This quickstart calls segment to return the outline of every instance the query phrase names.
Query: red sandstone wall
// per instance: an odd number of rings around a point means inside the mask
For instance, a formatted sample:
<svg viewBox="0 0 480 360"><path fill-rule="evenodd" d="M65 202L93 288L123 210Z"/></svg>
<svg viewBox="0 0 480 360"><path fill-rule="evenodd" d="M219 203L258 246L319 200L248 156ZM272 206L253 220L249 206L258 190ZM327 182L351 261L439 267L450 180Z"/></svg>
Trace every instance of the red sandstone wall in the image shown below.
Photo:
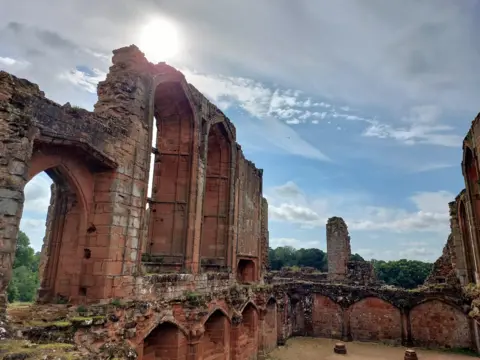
<svg viewBox="0 0 480 360"><path fill-rule="evenodd" d="M220 312L215 312L205 324L205 332L201 344L203 357L203 360L220 360L229 359L230 349L230 331L228 319Z"/></svg>
<svg viewBox="0 0 480 360"><path fill-rule="evenodd" d="M258 322L257 313L255 309L252 305L247 305L242 314L243 318L242 322L237 333L238 338L236 344L237 348L235 349L236 355L236 360L253 360L257 358L258 346Z"/></svg>
<svg viewBox="0 0 480 360"><path fill-rule="evenodd" d="M315 336L340 339L342 335L342 311L340 306L327 297L315 294L312 314L313 330L313 335Z"/></svg>
<svg viewBox="0 0 480 360"><path fill-rule="evenodd" d="M239 195L238 204L238 241L237 254L258 257L259 253L261 222L261 206L262 176L252 163L245 159L241 151L238 151L238 173L239 179L237 191Z"/></svg>
<svg viewBox="0 0 480 360"><path fill-rule="evenodd" d="M466 348L471 346L471 332L468 318L463 313L449 305L439 301L435 300L416 306L410 313L410 317L412 336L415 345L419 346L432 347Z"/></svg>
<svg viewBox="0 0 480 360"><path fill-rule="evenodd" d="M277 306L275 302L272 302L267 305L267 311L264 319L265 323L263 328L264 350L267 353L273 350L277 345Z"/></svg>
<svg viewBox="0 0 480 360"><path fill-rule="evenodd" d="M401 318L400 311L392 305L378 298L370 297L357 302L348 309L350 316L350 327L353 340L364 341L376 341L387 342L397 344L401 343L402 334L401 329Z"/></svg>
<svg viewBox="0 0 480 360"><path fill-rule="evenodd" d="M165 323L154 329L144 342L143 353L141 360L186 360L187 356L187 338L174 324Z"/></svg>

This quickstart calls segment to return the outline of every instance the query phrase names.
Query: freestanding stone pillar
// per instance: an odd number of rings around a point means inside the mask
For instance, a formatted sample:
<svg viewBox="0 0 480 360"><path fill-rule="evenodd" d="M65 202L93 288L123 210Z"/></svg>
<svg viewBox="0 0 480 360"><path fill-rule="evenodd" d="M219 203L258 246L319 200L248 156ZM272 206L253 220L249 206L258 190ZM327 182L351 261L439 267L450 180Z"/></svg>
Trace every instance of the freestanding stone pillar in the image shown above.
<svg viewBox="0 0 480 360"><path fill-rule="evenodd" d="M338 280L345 280L347 273L347 265L351 255L350 240L346 223L341 217L333 217L328 220L326 227L327 250L328 266L328 278L333 281Z"/></svg>

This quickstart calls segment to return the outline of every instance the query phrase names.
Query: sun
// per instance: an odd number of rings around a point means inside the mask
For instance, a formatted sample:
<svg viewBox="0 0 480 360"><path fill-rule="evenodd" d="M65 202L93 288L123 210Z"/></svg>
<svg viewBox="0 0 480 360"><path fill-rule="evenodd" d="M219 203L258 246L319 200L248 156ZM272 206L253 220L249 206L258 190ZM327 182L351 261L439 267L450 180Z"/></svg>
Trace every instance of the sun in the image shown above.
<svg viewBox="0 0 480 360"><path fill-rule="evenodd" d="M143 28L140 34L139 43L139 48L144 52L147 59L155 63L165 61L172 58L178 53L180 46L177 28L173 23L163 19L155 19L147 23Z"/></svg>

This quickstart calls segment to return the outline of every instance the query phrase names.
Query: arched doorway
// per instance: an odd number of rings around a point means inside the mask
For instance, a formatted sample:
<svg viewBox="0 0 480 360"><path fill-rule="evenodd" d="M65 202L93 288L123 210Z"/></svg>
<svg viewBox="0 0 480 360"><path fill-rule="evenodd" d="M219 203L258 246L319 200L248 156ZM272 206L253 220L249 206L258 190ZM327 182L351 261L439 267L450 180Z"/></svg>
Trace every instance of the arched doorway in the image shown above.
<svg viewBox="0 0 480 360"><path fill-rule="evenodd" d="M250 303L248 303L242 312L242 318L241 329L239 334L239 338L237 342L237 346L241 349L241 354L239 358L243 360L255 359L258 352L258 316L256 308Z"/></svg>
<svg viewBox="0 0 480 360"><path fill-rule="evenodd" d="M153 134L153 168L152 185L149 191L149 221L146 251L144 258L145 265L149 265L149 271L156 272L168 270L178 270L183 267L188 233L189 209L188 205L192 186L192 168L195 139L194 132L194 115L188 98L180 82L165 82L158 85L155 90L154 101L154 116L155 125L152 130Z"/></svg>
<svg viewBox="0 0 480 360"><path fill-rule="evenodd" d="M187 360L187 338L183 332L174 324L166 322L159 325L144 339L143 346L143 355L142 360Z"/></svg>
<svg viewBox="0 0 480 360"><path fill-rule="evenodd" d="M41 173L46 174L52 181L50 202L46 218L46 229L42 249L39 269L40 283L38 302L64 302L88 296L88 289L94 285L92 281L93 277L92 250L88 242L89 237L87 228L88 212L93 200L93 175L83 163L82 158L71 151L62 148L37 145L32 155L29 172L29 181Z"/></svg>
<svg viewBox="0 0 480 360"><path fill-rule="evenodd" d="M228 318L219 310L217 310L209 317L205 324L205 332L202 339L203 359L214 360L218 360L229 359L230 349L230 326Z"/></svg>

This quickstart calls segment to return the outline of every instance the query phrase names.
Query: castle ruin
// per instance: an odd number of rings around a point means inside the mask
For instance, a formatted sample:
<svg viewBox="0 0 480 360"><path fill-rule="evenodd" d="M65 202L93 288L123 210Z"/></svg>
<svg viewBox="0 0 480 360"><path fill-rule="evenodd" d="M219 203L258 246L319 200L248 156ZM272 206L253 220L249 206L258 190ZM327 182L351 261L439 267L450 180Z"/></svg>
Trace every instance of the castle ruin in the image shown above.
<svg viewBox="0 0 480 360"><path fill-rule="evenodd" d="M244 157L231 121L176 70L164 63L150 64L135 45L115 50L110 73L98 86L98 100L92 113L67 104L61 106L46 98L37 85L0 71L0 335L75 344L85 357L152 360L264 359L267 353L292 336L314 336L437 348L480 348L478 319L470 314L476 302L464 289L467 284L479 282L480 256L477 231L478 170L475 143L476 120L465 142L464 174L467 188L451 206L453 234L426 287L414 292L382 286L375 281L371 264L350 261L350 240L344 220L332 217L327 223L328 274L301 280L268 275L268 203L262 195L262 171ZM5 292L10 279L26 183L42 171L54 180L40 268L41 282L37 303L24 309L7 311ZM151 192L147 184L150 174L153 178Z"/></svg>

